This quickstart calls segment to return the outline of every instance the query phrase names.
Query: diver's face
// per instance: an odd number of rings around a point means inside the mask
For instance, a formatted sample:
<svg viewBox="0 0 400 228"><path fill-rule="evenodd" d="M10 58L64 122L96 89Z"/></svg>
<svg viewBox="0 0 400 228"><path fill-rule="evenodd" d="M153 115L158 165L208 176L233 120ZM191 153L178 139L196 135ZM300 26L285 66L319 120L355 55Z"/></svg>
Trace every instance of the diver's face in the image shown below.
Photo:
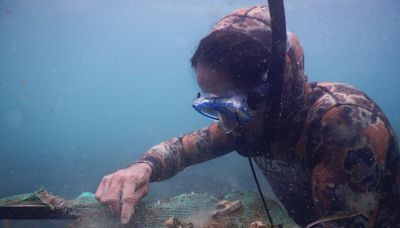
<svg viewBox="0 0 400 228"><path fill-rule="evenodd" d="M232 77L229 73L217 71L217 70L203 63L199 63L196 68L196 79L199 86L202 92L215 95L217 97L221 97L227 94L231 94L232 91L237 91L241 90L235 86L232 80ZM265 101L262 101L259 105L256 111L253 119L249 122L242 126L242 132L247 134L252 137L258 134L262 131L263 122L265 114L268 110L267 106Z"/></svg>

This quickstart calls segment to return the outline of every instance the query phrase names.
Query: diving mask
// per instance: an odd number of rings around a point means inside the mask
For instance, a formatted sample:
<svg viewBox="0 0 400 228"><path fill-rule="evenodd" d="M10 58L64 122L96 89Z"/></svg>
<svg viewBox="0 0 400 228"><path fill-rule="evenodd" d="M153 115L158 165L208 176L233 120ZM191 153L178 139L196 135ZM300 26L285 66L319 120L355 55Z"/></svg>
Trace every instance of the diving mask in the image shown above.
<svg viewBox="0 0 400 228"><path fill-rule="evenodd" d="M230 96L216 96L212 94L203 93L199 93L197 98L194 100L192 105L194 109L203 115L214 120L218 120L222 128L227 134L233 131L237 127L247 123L254 117L255 109L249 106L249 93L239 92ZM250 93L259 96L266 94L267 87L264 83L263 85L259 86L253 91Z"/></svg>

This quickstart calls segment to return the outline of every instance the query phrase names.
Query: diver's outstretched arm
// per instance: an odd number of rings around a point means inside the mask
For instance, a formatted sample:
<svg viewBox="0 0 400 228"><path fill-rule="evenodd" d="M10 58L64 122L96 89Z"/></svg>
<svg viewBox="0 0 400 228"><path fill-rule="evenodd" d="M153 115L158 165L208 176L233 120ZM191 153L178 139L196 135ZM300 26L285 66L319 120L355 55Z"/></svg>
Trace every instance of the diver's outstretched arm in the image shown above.
<svg viewBox="0 0 400 228"><path fill-rule="evenodd" d="M200 129L189 134L187 134L177 138L173 138L156 145L149 150L138 162L144 162L149 164L152 168L151 181L159 181L167 179L173 176L188 166L210 160L228 153L235 149L234 136L230 135L226 135L217 123L214 123L206 128Z"/></svg>
<svg viewBox="0 0 400 228"><path fill-rule="evenodd" d="M138 203L148 192L150 181L158 181L166 179L173 176L186 167L198 163L218 157L234 150L234 140L233 136L225 134L218 124L215 123L210 126L180 137L171 139L161 143L153 147L139 160L133 163L127 168L120 170L104 177L101 181L96 192L96 197L100 202L108 205L113 214L121 217L121 222L125 224L129 222L134 212L135 207Z"/></svg>

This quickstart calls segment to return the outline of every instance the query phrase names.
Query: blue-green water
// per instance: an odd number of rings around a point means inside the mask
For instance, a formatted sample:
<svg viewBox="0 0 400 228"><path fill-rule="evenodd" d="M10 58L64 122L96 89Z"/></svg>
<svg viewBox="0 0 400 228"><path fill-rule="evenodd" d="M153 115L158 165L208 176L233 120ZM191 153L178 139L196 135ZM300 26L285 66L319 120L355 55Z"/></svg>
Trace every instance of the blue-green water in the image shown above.
<svg viewBox="0 0 400 228"><path fill-rule="evenodd" d="M209 120L197 114L191 107L191 102L198 90L189 62L198 42L208 31L217 20L233 9L260 4L267 1L241 1L225 0L209 1L177 0L155 1L133 0L96 1L80 0L0 0L0 197L32 191L44 186L52 192L69 197L74 197L85 191L95 191L101 177L127 165L136 159L151 146L163 140L186 133L209 124ZM400 0L286 0L286 8L288 29L298 35L305 49L306 69L310 81L333 81L349 83L368 93L386 113L398 133L400 128ZM157 198L193 191L210 191L215 193L237 189L254 189L254 185L246 159L233 153L227 156L189 168L170 180L152 185L149 197Z"/></svg>

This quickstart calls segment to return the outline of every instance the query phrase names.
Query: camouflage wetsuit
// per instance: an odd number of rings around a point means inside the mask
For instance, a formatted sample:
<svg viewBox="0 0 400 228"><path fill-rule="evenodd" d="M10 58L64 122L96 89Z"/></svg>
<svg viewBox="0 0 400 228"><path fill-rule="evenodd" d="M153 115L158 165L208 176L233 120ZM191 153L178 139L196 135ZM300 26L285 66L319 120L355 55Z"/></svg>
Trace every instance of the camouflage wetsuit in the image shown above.
<svg viewBox="0 0 400 228"><path fill-rule="evenodd" d="M244 152L254 149L254 145L263 150L263 155L253 158L264 173L276 195L296 222L302 226L320 219L335 217L334 221L324 223L328 226L362 227L366 226L385 227L399 222L400 204L399 190L400 186L399 151L396 136L387 119L377 105L363 93L348 85L336 83L308 83L304 71L303 50L294 34L289 34L291 46L287 53L284 86L282 125L278 135L255 137L253 142L243 142L235 132L227 135L222 131L217 123L189 134L163 142L153 147L142 157L142 161L149 163L153 169L151 181L158 181L166 179L188 166L215 158L235 150ZM254 7L236 11L219 21L214 29L226 28L242 30L248 34L257 30L258 25L265 33L265 24L260 25L260 21L268 24L269 20L265 16L267 11L265 7Z"/></svg>

